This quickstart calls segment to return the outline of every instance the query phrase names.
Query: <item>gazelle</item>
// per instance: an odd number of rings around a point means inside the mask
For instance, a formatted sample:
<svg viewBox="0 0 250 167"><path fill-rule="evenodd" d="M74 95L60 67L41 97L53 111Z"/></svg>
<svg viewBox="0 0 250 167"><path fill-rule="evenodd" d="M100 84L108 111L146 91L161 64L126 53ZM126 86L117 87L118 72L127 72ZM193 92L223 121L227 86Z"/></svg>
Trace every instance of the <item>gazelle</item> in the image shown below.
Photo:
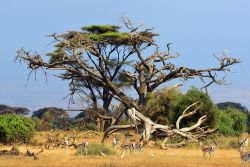
<svg viewBox="0 0 250 167"><path fill-rule="evenodd" d="M115 150L116 148L119 143L119 142L115 137L112 141L112 146Z"/></svg>
<svg viewBox="0 0 250 167"><path fill-rule="evenodd" d="M144 148L143 142L140 142L138 145L138 149L141 151L143 151L143 146Z"/></svg>
<svg viewBox="0 0 250 167"><path fill-rule="evenodd" d="M68 137L64 137L63 147L65 148L65 154L67 155L68 154L68 150L69 144Z"/></svg>
<svg viewBox="0 0 250 167"><path fill-rule="evenodd" d="M250 164L250 151L246 151L245 149L248 145L248 140L249 134L244 140L240 141L238 137L239 149L238 151L240 152L240 157L242 162L242 166L245 167L246 165L247 160Z"/></svg>
<svg viewBox="0 0 250 167"><path fill-rule="evenodd" d="M131 143L127 142L129 143L124 143L120 145L122 152L121 150L121 154L120 157L123 158L125 154L124 151L125 149L127 153L127 150L131 151L130 152L130 156L132 151L132 147Z"/></svg>
<svg viewBox="0 0 250 167"><path fill-rule="evenodd" d="M215 148L215 146L214 145L210 145L206 146L202 144L204 143L200 142L202 153L203 151L203 156L204 160L206 157L205 157L207 152L208 154L209 152L210 158L214 156Z"/></svg>
<svg viewBox="0 0 250 167"><path fill-rule="evenodd" d="M89 143L87 141L83 141L85 142L82 142L82 145L81 143L79 147L81 151L81 155L83 150L85 151L85 156L87 156L88 151L88 147Z"/></svg>
<svg viewBox="0 0 250 167"><path fill-rule="evenodd" d="M121 158L123 158L125 154L124 151L125 149L127 153L127 149L128 150L130 151L130 155L133 154L131 153L137 149L140 149L138 150L143 151L143 143L137 143L134 141L130 142L128 142L121 144L121 148L122 150L121 154Z"/></svg>
<svg viewBox="0 0 250 167"><path fill-rule="evenodd" d="M69 142L67 137L64 137L64 144L63 144L65 149L67 150L69 145Z"/></svg>

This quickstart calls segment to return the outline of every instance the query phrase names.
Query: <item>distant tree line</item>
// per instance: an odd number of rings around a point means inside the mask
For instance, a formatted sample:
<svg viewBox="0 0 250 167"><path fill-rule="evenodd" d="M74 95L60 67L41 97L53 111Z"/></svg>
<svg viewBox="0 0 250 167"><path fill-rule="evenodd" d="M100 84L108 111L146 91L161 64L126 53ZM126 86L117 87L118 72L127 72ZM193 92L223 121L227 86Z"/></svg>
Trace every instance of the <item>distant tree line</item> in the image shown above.
<svg viewBox="0 0 250 167"><path fill-rule="evenodd" d="M79 112L75 117L71 118L70 117L68 113L68 112L61 108L52 107L48 107L42 108L32 112L28 109L23 107L11 107L7 105L0 104L0 115L10 115L15 114L20 116L24 116L28 117L29 114L31 118L35 123L35 126L36 130L40 131L44 131L54 129L68 129L77 128L81 130L91 129L92 130L96 130L96 121L89 115L83 112Z"/></svg>
<svg viewBox="0 0 250 167"><path fill-rule="evenodd" d="M6 105L0 104L0 114L6 114L4 113L12 114L27 115L29 114L30 110L26 108L22 107L11 107Z"/></svg>

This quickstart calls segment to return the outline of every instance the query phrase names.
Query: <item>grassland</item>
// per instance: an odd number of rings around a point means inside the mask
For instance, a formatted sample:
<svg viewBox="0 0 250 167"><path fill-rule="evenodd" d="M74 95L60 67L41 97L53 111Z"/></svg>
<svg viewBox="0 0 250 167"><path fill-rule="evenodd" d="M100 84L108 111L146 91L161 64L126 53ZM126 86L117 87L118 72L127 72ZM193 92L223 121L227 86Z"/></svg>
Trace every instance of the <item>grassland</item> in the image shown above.
<svg viewBox="0 0 250 167"><path fill-rule="evenodd" d="M198 148L191 148L173 149L161 150L156 148L150 147L146 147L143 152L136 151L132 155L126 154L124 158L121 159L119 155L121 151L120 149L117 149L117 154L112 156L108 156L104 157L100 156L76 156L75 154L76 150L70 148L66 153L66 149L58 149L46 150L39 156L39 160L34 160L30 157L18 156L0 156L0 166L3 167L34 167L32 166L41 167L127 167L131 166L146 167L155 167L159 166L166 167L228 167L234 167L241 166L241 163L237 149L216 149L214 158L209 159L209 155L206 159L203 159L201 150L197 147ZM26 146L22 145L18 147L20 148L21 152L25 152L27 147L33 151L37 151L40 150L41 146ZM90 144L99 141L100 137L88 135L84 138L88 140ZM41 133L36 136L36 142L41 143L44 135ZM0 146L0 149L10 149L10 146ZM108 145L112 144L110 140L106 141Z"/></svg>

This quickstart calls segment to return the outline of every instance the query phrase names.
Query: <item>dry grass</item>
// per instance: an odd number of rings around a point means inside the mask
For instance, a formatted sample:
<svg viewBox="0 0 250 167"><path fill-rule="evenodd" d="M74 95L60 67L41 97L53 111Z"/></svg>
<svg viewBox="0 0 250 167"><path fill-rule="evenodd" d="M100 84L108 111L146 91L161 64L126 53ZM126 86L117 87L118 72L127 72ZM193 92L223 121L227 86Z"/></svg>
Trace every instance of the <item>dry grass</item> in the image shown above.
<svg viewBox="0 0 250 167"><path fill-rule="evenodd" d="M117 166L121 167L136 166L154 166L177 167L181 166L190 167L220 167L224 166L231 167L241 166L241 162L239 157L239 153L235 150L217 150L214 158L210 159L211 158L203 159L200 150L188 149L171 149L167 150L151 149L145 149L144 153L136 152L132 156L126 155L122 160L118 154L114 156L108 156L104 157L98 156L75 156L75 150L69 150L66 154L66 151L62 149L57 149L55 150L47 150L39 156L39 160L35 161L30 157L18 156L19 157L10 156L0 157L0 166L7 167L14 167L18 166L21 167L29 167L33 166L46 167L55 166L62 167L66 166L73 167L81 166L92 167L96 166L97 167L113 167ZM21 151L25 152L25 147L21 147ZM38 147L37 149L31 148L32 150L39 151ZM154 157L150 156L154 153Z"/></svg>
<svg viewBox="0 0 250 167"><path fill-rule="evenodd" d="M215 157L211 159L208 156L207 159L203 159L201 150L199 148L195 149L173 149L163 150L152 148L146 147L143 152L136 151L131 157L128 152L122 160L119 156L120 152L119 148L116 155L103 157L101 156L75 156L76 150L70 148L67 153L64 149L45 150L39 157L39 160L34 161L32 157L16 156L18 157L10 156L0 156L0 167L32 167L34 166L39 167L81 167L127 167L132 166L155 167L159 166L170 167L179 167L183 166L188 167L232 167L241 166L241 162L239 157L239 153L236 149L232 149L226 150L227 149L219 150L217 149L215 153ZM88 140L90 144L95 142L100 141L100 137L88 135L83 138ZM38 146L34 147L28 146L19 146L21 152L25 152L27 147L33 151L37 151L41 149ZM36 137L40 144L44 139L45 133L39 133ZM10 146L0 146L0 150L3 149L10 149ZM109 140L108 144L112 144ZM154 157L151 157L153 153Z"/></svg>

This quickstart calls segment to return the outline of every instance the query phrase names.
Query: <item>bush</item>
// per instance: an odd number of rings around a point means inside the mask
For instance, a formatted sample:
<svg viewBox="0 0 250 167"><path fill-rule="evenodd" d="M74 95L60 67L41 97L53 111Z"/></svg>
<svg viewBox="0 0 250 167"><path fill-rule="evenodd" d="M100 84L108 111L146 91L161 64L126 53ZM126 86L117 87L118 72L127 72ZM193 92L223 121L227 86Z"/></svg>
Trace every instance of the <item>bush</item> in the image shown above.
<svg viewBox="0 0 250 167"><path fill-rule="evenodd" d="M227 136L233 136L234 134L234 130L232 129L233 121L233 120L228 113L224 112L221 112L219 115L219 132L224 135Z"/></svg>
<svg viewBox="0 0 250 167"><path fill-rule="evenodd" d="M232 136L237 135L237 136L241 134L247 130L247 115L246 115L238 110L236 109L228 108L224 110L221 110L219 113L218 119L219 121L219 132L224 135L227 136Z"/></svg>
<svg viewBox="0 0 250 167"><path fill-rule="evenodd" d="M207 115L207 120L204 124L211 127L215 127L217 124L217 109L213 103L210 97L205 93L195 88L191 88L188 92L181 97L178 103L175 108L175 112L174 121L175 122L185 109L192 104L198 101L202 102L202 104L201 106L193 116L189 117L186 118L181 121L181 127L190 126L196 123L201 116L206 115ZM188 111L191 111L198 107L198 105L194 106Z"/></svg>
<svg viewBox="0 0 250 167"><path fill-rule="evenodd" d="M180 98L181 97L181 93L177 90L166 87L165 88L158 90L160 91L155 91L148 93L146 97L146 101L142 108L142 112L145 116L149 117L155 122L161 124L172 124L173 122L173 116L175 112L174 110L175 106Z"/></svg>
<svg viewBox="0 0 250 167"><path fill-rule="evenodd" d="M87 154L90 155L101 155L101 152L105 154L106 155L115 155L116 153L116 151L115 150L111 148L106 145L97 143L92 143L94 144L89 144L88 148L87 149ZM85 155L85 153L86 149L84 148L80 148L82 149L78 149L76 153L76 155Z"/></svg>
<svg viewBox="0 0 250 167"><path fill-rule="evenodd" d="M14 114L3 114L5 115L0 115L0 142L6 143L13 142L23 142L27 143L35 133L35 122L31 119L27 117L21 116Z"/></svg>

